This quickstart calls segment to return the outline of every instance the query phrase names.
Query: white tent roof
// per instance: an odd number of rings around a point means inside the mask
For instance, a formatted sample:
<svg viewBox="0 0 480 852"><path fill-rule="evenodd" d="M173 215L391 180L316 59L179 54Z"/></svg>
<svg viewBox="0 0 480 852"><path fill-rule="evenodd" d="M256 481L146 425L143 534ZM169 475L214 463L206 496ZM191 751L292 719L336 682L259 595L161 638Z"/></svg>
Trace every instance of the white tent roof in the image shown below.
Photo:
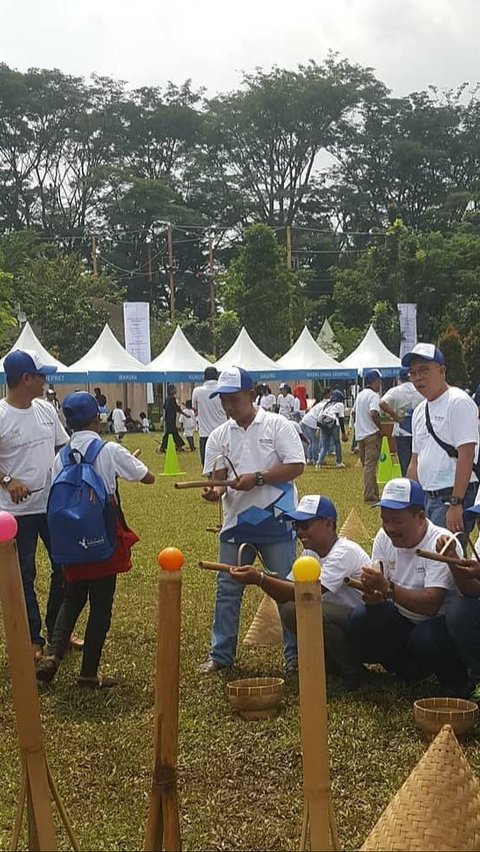
<svg viewBox="0 0 480 852"><path fill-rule="evenodd" d="M62 370L66 369L65 365L51 355L47 351L40 342L27 321L18 338L10 351L25 349L34 350L46 365L56 366L58 370ZM3 365L4 357L0 361L0 370L3 370Z"/></svg>
<svg viewBox="0 0 480 852"><path fill-rule="evenodd" d="M127 352L114 335L107 323L97 340L86 354L64 371L74 373L87 372L93 375L94 380L108 380L108 378L102 379L100 375L96 379L94 374L107 374L142 373L147 371L146 367L133 356ZM113 374L111 380L122 381L122 378L113 379Z"/></svg>
<svg viewBox="0 0 480 852"><path fill-rule="evenodd" d="M231 347L215 364L218 370L233 366L241 367L249 372L253 374L260 373L277 373L278 369L277 364L260 350L249 336L245 328L243 326L237 338Z"/></svg>
<svg viewBox="0 0 480 852"><path fill-rule="evenodd" d="M299 369L312 370L340 370L342 369L339 363L329 355L317 344L306 326L305 326L299 337L288 352L277 361L277 366L287 370L295 370Z"/></svg>
<svg viewBox="0 0 480 852"><path fill-rule="evenodd" d="M151 372L164 372L173 375L184 373L190 374L197 373L203 373L205 368L212 365L208 360L196 352L185 336L180 326L177 326L175 332L164 350L148 365L147 369ZM180 376L173 380L180 381Z"/></svg>
<svg viewBox="0 0 480 852"><path fill-rule="evenodd" d="M367 368L375 368L387 370L392 369L397 370L401 365L400 359L388 350L377 334L373 326L371 325L358 347L346 358L341 362L342 366L355 368L360 372Z"/></svg>

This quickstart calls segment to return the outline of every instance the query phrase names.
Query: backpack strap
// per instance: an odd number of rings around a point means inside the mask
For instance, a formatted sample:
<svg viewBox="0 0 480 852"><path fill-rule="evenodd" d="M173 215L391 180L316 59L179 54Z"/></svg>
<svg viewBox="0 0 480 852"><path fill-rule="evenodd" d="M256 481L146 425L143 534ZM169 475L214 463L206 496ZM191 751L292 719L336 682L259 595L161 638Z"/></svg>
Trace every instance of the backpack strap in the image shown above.
<svg viewBox="0 0 480 852"><path fill-rule="evenodd" d="M450 458L458 458L458 451L452 445L445 442L436 434L433 428L431 421L428 405L426 402L425 407L425 417L427 430L431 436Z"/></svg>
<svg viewBox="0 0 480 852"><path fill-rule="evenodd" d="M88 446L83 458L84 463L88 464L93 465L97 457L105 445L105 443L102 439L98 438L99 439L93 439Z"/></svg>

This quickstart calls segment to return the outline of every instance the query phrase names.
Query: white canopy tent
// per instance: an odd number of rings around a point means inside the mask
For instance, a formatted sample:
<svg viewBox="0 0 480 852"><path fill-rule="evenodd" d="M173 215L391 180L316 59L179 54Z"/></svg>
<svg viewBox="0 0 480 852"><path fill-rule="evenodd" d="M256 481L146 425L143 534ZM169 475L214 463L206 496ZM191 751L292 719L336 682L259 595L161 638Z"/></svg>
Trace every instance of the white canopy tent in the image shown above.
<svg viewBox="0 0 480 852"><path fill-rule="evenodd" d="M181 328L178 325L171 339L165 348L147 367L150 373L157 374L153 380L159 382L195 382L202 381L205 368L212 365L208 360L196 352L185 336Z"/></svg>
<svg viewBox="0 0 480 852"><path fill-rule="evenodd" d="M380 339L373 326L371 324L363 339L356 349L346 358L341 362L341 366L347 368L353 368L361 375L369 369L375 368L379 369L384 377L397 376L401 365L400 358L390 352Z"/></svg>
<svg viewBox="0 0 480 852"><path fill-rule="evenodd" d="M260 350L250 337L243 326L236 340L229 350L217 361L215 365L219 371L231 366L237 366L246 369L256 380L267 379L275 379L279 378L279 372L277 364Z"/></svg>
<svg viewBox="0 0 480 852"><path fill-rule="evenodd" d="M276 362L281 372L282 378L291 379L301 378L306 379L343 379L355 377L355 370L343 367L317 344L306 326L305 327L289 351Z"/></svg>
<svg viewBox="0 0 480 852"><path fill-rule="evenodd" d="M63 363L49 353L43 346L33 331L29 323L26 322L19 336L9 352L16 350L27 349L34 350L39 356L45 364L49 365L56 366L58 370L66 370L67 368ZM3 372L3 364L5 356L0 361L0 371Z"/></svg>

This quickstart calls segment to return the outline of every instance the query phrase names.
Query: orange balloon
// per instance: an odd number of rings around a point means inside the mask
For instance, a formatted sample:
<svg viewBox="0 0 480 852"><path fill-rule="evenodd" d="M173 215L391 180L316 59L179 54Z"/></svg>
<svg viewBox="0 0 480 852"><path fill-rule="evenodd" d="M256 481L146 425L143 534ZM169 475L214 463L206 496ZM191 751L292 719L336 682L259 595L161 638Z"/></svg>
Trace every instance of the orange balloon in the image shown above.
<svg viewBox="0 0 480 852"><path fill-rule="evenodd" d="M174 572L180 570L184 564L185 559L182 551L175 547L168 547L161 550L156 558L161 569Z"/></svg>

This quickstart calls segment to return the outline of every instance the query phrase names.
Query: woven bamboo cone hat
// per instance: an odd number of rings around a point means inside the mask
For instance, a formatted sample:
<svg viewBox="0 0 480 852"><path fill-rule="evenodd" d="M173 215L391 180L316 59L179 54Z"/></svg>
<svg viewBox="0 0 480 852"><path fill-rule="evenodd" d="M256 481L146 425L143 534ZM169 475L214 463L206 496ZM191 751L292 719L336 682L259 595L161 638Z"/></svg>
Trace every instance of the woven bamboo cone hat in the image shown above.
<svg viewBox="0 0 480 852"><path fill-rule="evenodd" d="M283 643L283 636L280 618L277 606L271 597L265 594L263 595L251 625L243 641L245 645L265 647Z"/></svg>
<svg viewBox="0 0 480 852"><path fill-rule="evenodd" d="M347 538L353 541L360 542L369 540L369 534L357 510L353 508L350 512L340 530L339 535Z"/></svg>
<svg viewBox="0 0 480 852"><path fill-rule="evenodd" d="M404 850L410 852L421 850L442 850L448 852L455 850L480 850L480 788L450 726L446 724L439 733L404 784L391 801L362 847L361 850Z"/></svg>

